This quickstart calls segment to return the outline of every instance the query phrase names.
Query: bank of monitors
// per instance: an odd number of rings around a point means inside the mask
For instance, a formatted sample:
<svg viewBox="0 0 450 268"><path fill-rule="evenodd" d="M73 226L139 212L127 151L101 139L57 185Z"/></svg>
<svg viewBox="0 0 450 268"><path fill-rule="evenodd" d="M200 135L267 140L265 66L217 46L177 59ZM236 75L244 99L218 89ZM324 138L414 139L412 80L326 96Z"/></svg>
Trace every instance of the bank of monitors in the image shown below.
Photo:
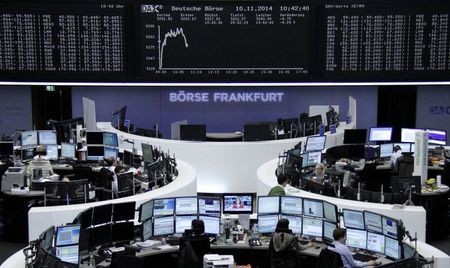
<svg viewBox="0 0 450 268"><path fill-rule="evenodd" d="M175 230L174 217L173 215L171 216L157 217L153 219L153 235L156 236L162 236L174 234Z"/></svg>
<svg viewBox="0 0 450 268"><path fill-rule="evenodd" d="M177 197L175 200L175 214L178 215L197 215L198 211L198 204L197 197Z"/></svg>
<svg viewBox="0 0 450 268"><path fill-rule="evenodd" d="M155 199L154 201L153 212L153 216L155 217L168 216L168 215L172 216L174 215L175 207L175 198L164 198L160 199Z"/></svg>
<svg viewBox="0 0 450 268"><path fill-rule="evenodd" d="M392 132L393 128L391 127L371 127L369 133L369 141L372 142L376 142L391 141L392 139Z"/></svg>
<svg viewBox="0 0 450 268"><path fill-rule="evenodd" d="M279 213L280 211L280 197L278 196L258 196L257 211L258 214L270 214Z"/></svg>
<svg viewBox="0 0 450 268"><path fill-rule="evenodd" d="M69 143L61 142L61 156L62 158L73 159L75 158L75 144Z"/></svg>
<svg viewBox="0 0 450 268"><path fill-rule="evenodd" d="M306 199L303 199L303 214L306 216L322 218L323 216L323 202L322 200L308 199L304 198ZM321 223L320 227L322 225Z"/></svg>
<svg viewBox="0 0 450 268"><path fill-rule="evenodd" d="M216 197L198 197L198 210L199 214L204 215L208 215L213 216L220 217L221 213L221 202L220 198Z"/></svg>
<svg viewBox="0 0 450 268"><path fill-rule="evenodd" d="M367 129L345 129L344 132L344 138L343 143L346 144L365 144L366 142L367 133Z"/></svg>
<svg viewBox="0 0 450 268"><path fill-rule="evenodd" d="M299 235L302 233L302 218L301 216L287 215L281 215L281 218L285 218L289 220L289 228L294 234Z"/></svg>
<svg viewBox="0 0 450 268"><path fill-rule="evenodd" d="M134 220L135 216L135 209L136 203L137 202L134 201L130 202L114 203L113 206L112 221L114 222L123 221Z"/></svg>
<svg viewBox="0 0 450 268"><path fill-rule="evenodd" d="M175 217L175 233L182 234L184 233L186 229L190 229L192 228L191 226L192 220L194 220L198 218L197 215L178 215L176 216Z"/></svg>
<svg viewBox="0 0 450 268"><path fill-rule="evenodd" d="M337 206L334 204L324 201L323 200L324 218L327 220L336 224L338 221L338 219L337 214L338 216Z"/></svg>
<svg viewBox="0 0 450 268"><path fill-rule="evenodd" d="M144 222L152 218L153 214L153 209L154 201L152 200L150 200L146 202L141 204L139 210L139 220L140 222Z"/></svg>
<svg viewBox="0 0 450 268"><path fill-rule="evenodd" d="M24 131L22 132L21 133L21 146L25 148L34 147L36 147L38 144L38 136L37 131Z"/></svg>
<svg viewBox="0 0 450 268"><path fill-rule="evenodd" d="M254 193L228 193L223 195L223 213L226 214L251 214L253 213Z"/></svg>
<svg viewBox="0 0 450 268"><path fill-rule="evenodd" d="M302 198L298 197L290 196L281 196L280 199L280 211L282 214L293 215L297 215L299 216L303 214L303 210L302 209L303 205Z"/></svg>
<svg viewBox="0 0 450 268"><path fill-rule="evenodd" d="M411 128L401 128L401 142L410 143L415 143L415 135L417 131L422 131L425 129Z"/></svg>
<svg viewBox="0 0 450 268"><path fill-rule="evenodd" d="M364 216L363 211L359 211L347 209L343 209L342 212L343 212L343 216L344 226L347 228L352 228L365 230L364 221Z"/></svg>
<svg viewBox="0 0 450 268"><path fill-rule="evenodd" d="M118 144L118 138L117 133L107 132L103 132L103 141L104 145L115 147L119 147Z"/></svg>
<svg viewBox="0 0 450 268"><path fill-rule="evenodd" d="M305 151L307 152L314 151L321 151L326 148L325 147L326 140L326 136L311 136L307 138L307 139Z"/></svg>
<svg viewBox="0 0 450 268"><path fill-rule="evenodd" d="M262 234L273 234L274 231L275 233L275 229L279 219L279 214L268 214L264 215L258 215L258 232Z"/></svg>
<svg viewBox="0 0 450 268"><path fill-rule="evenodd" d="M153 147L151 145L143 143L141 143L142 153L144 162L148 163L152 163L153 161Z"/></svg>
<svg viewBox="0 0 450 268"><path fill-rule="evenodd" d="M69 245L71 246L55 247L55 253L56 257L60 259L61 261L74 264L79 264L79 245ZM47 267L49 266L44 266Z"/></svg>
<svg viewBox="0 0 450 268"><path fill-rule="evenodd" d="M382 215L375 213L367 211L364 211L364 222L365 228L368 232L369 231L380 233L383 233L382 224Z"/></svg>
<svg viewBox="0 0 450 268"><path fill-rule="evenodd" d="M57 227L56 231L55 244L55 255L63 261L68 263L79 264L79 244L78 246L80 235L80 225L68 225L66 226L61 226Z"/></svg>
<svg viewBox="0 0 450 268"><path fill-rule="evenodd" d="M220 234L220 217L211 216L205 215L199 215L199 219L202 220L203 220L205 227L205 233L211 235L216 235Z"/></svg>
<svg viewBox="0 0 450 268"><path fill-rule="evenodd" d="M426 130L428 133L428 143L434 145L438 145L445 146L446 144L447 139L446 136L446 132L445 130L431 129L426 129Z"/></svg>
<svg viewBox="0 0 450 268"><path fill-rule="evenodd" d="M323 238L323 220L321 219L315 218L303 217L302 230L302 232L303 236L319 238Z"/></svg>
<svg viewBox="0 0 450 268"><path fill-rule="evenodd" d="M0 142L0 156L13 156L14 154L14 146L13 142Z"/></svg>
<svg viewBox="0 0 450 268"><path fill-rule="evenodd" d="M39 130L38 132L39 144L44 145L56 145L57 143L57 134L55 130Z"/></svg>
<svg viewBox="0 0 450 268"><path fill-rule="evenodd" d="M363 249L366 249L367 245L367 231L363 230L348 228L346 230L346 245L351 247Z"/></svg>
<svg viewBox="0 0 450 268"><path fill-rule="evenodd" d="M103 132L99 131L90 131L86 132L86 144L89 145L104 145L103 136Z"/></svg>

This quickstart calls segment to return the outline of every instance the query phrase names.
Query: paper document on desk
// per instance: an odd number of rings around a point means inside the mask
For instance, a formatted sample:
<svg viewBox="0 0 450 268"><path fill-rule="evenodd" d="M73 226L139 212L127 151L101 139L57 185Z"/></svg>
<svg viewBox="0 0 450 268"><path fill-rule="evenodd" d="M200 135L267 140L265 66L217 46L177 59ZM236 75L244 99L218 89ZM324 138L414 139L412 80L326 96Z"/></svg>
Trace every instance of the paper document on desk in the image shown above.
<svg viewBox="0 0 450 268"><path fill-rule="evenodd" d="M153 246L161 243L161 241L155 240L148 240L141 242L137 242L133 245L136 245L144 248Z"/></svg>
<svg viewBox="0 0 450 268"><path fill-rule="evenodd" d="M156 247L159 249L163 250L175 248L177 246L173 246L166 244L167 245L163 245Z"/></svg>

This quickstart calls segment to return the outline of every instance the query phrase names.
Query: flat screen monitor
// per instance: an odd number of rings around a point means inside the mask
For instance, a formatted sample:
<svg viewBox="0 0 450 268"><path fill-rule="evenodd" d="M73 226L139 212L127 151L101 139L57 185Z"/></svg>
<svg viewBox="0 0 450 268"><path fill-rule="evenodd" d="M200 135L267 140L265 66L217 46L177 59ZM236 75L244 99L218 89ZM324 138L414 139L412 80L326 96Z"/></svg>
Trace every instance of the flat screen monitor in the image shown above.
<svg viewBox="0 0 450 268"><path fill-rule="evenodd" d="M396 146L400 146L402 153L410 153L411 151L411 145L413 144L409 143L406 143L403 142L399 143L394 143L394 147Z"/></svg>
<svg viewBox="0 0 450 268"><path fill-rule="evenodd" d="M412 193L413 192L420 193L421 191L421 180L420 176L392 176L391 179L392 192L395 193L403 193L407 191L411 188Z"/></svg>
<svg viewBox="0 0 450 268"><path fill-rule="evenodd" d="M128 165L126 166L131 166L133 165L134 157L133 153L127 150L124 150L123 155L123 164Z"/></svg>
<svg viewBox="0 0 450 268"><path fill-rule="evenodd" d="M348 228L346 230L346 245L351 247L363 249L366 249L367 245L367 233L365 230L361 230Z"/></svg>
<svg viewBox="0 0 450 268"><path fill-rule="evenodd" d="M112 240L111 228L111 224L107 224L103 225L100 225L86 230L89 230L89 244L90 248L100 246L107 245L111 244ZM95 206L94 209L95 211Z"/></svg>
<svg viewBox="0 0 450 268"><path fill-rule="evenodd" d="M302 165L301 148L295 148L297 149L292 149L287 152L286 157L286 163L291 166L298 167L296 168L301 169L302 168L301 163Z"/></svg>
<svg viewBox="0 0 450 268"><path fill-rule="evenodd" d="M105 152L104 151L104 146L100 146L90 145L91 146L87 146L87 160L98 161L103 160Z"/></svg>
<svg viewBox="0 0 450 268"><path fill-rule="evenodd" d="M221 202L220 198L214 197L198 197L198 208L199 214L216 216L220 216L221 214Z"/></svg>
<svg viewBox="0 0 450 268"><path fill-rule="evenodd" d="M61 157L71 159L75 158L75 144L69 143L61 142Z"/></svg>
<svg viewBox="0 0 450 268"><path fill-rule="evenodd" d="M141 145L142 149L142 153L144 162L147 162L152 163L153 161L153 148L152 146L148 144L142 143Z"/></svg>
<svg viewBox="0 0 450 268"><path fill-rule="evenodd" d="M61 261L74 264L79 264L79 245L72 245L68 246L57 246L55 249L55 254Z"/></svg>
<svg viewBox="0 0 450 268"><path fill-rule="evenodd" d="M205 141L206 139L206 125L204 124L189 124L187 125L181 125L180 128L180 140L195 141Z"/></svg>
<svg viewBox="0 0 450 268"><path fill-rule="evenodd" d="M380 158L390 158L393 153L393 143L387 143L383 144L380 144L379 150L379 154Z"/></svg>
<svg viewBox="0 0 450 268"><path fill-rule="evenodd" d="M254 194L250 193L231 193L227 194L223 194L223 213L226 214L252 214L253 212L253 206Z"/></svg>
<svg viewBox="0 0 450 268"><path fill-rule="evenodd" d="M258 214L269 214L280 213L280 197L278 196L258 196L257 211Z"/></svg>
<svg viewBox="0 0 450 268"><path fill-rule="evenodd" d="M305 151L309 152L312 151L322 151L325 147L326 140L326 136L313 136L307 138L306 147Z"/></svg>
<svg viewBox="0 0 450 268"><path fill-rule="evenodd" d="M105 146L104 149L104 156L102 156L106 159L111 157L112 158L115 160L117 160L119 152L119 149L117 148L109 147Z"/></svg>
<svg viewBox="0 0 450 268"><path fill-rule="evenodd" d="M48 228L38 237L41 239L41 247L45 249L45 250L49 250L53 245L53 237L55 232L55 228L56 227L52 226Z"/></svg>
<svg viewBox="0 0 450 268"><path fill-rule="evenodd" d="M247 124L245 125L244 126L244 140L247 141L259 141L270 140L271 138L271 128L269 124Z"/></svg>
<svg viewBox="0 0 450 268"><path fill-rule="evenodd" d="M174 234L174 217L172 216L166 216L164 217L154 218L153 221L153 230L154 236L161 236Z"/></svg>
<svg viewBox="0 0 450 268"><path fill-rule="evenodd" d="M369 141L372 142L387 141L391 141L392 137L392 132L393 128L391 127L371 127L369 133Z"/></svg>
<svg viewBox="0 0 450 268"><path fill-rule="evenodd" d="M55 130L39 130L38 132L39 144L43 145L56 144L57 144L57 134Z"/></svg>
<svg viewBox="0 0 450 268"><path fill-rule="evenodd" d="M336 228L336 223L330 222L326 220L324 220L323 223L323 240L329 242L330 242L334 241L333 234L333 233Z"/></svg>
<svg viewBox="0 0 450 268"><path fill-rule="evenodd" d="M338 210L336 205L325 201L323 201L324 213L324 218L332 222L337 223L338 219L337 214Z"/></svg>
<svg viewBox="0 0 450 268"><path fill-rule="evenodd" d="M309 167L314 166L319 163L321 163L322 157L322 151L312 151L302 154L302 158L303 164L302 162L302 167Z"/></svg>
<svg viewBox="0 0 450 268"><path fill-rule="evenodd" d="M379 233L383 233L382 228L382 222L381 217L383 217L379 214L367 211L364 211L364 221L365 229L368 231L370 231Z"/></svg>
<svg viewBox="0 0 450 268"><path fill-rule="evenodd" d="M155 199L154 201L153 212L153 216L156 217L172 215L174 215L175 205L175 198L164 198L160 199Z"/></svg>
<svg viewBox="0 0 450 268"><path fill-rule="evenodd" d="M30 160L34 158L36 152L36 148L22 148L21 153L21 159L24 160Z"/></svg>
<svg viewBox="0 0 450 268"><path fill-rule="evenodd" d="M415 143L415 135L417 131L422 131L425 129L411 128L401 128L401 142L411 143Z"/></svg>
<svg viewBox="0 0 450 268"><path fill-rule="evenodd" d="M109 223L111 222L112 214L112 204L105 204L107 205L96 206L93 208L92 225L98 225L102 224Z"/></svg>
<svg viewBox="0 0 450 268"><path fill-rule="evenodd" d="M389 257L395 260L399 259L400 257L400 248L398 240L390 238L391 237L386 236L385 239L385 250L384 254Z"/></svg>
<svg viewBox="0 0 450 268"><path fill-rule="evenodd" d="M136 203L137 202L133 201L132 202L128 202L116 203L113 204L113 209L112 220L113 222L129 220L134 220L135 216L135 211Z"/></svg>
<svg viewBox="0 0 450 268"><path fill-rule="evenodd" d="M81 226L77 224L77 225L58 226L56 230L55 246L63 246L77 244L79 243L80 229Z"/></svg>
<svg viewBox="0 0 450 268"><path fill-rule="evenodd" d="M103 132L99 131L87 131L86 134L86 144L89 145L104 145L103 136Z"/></svg>
<svg viewBox="0 0 450 268"><path fill-rule="evenodd" d="M314 218L303 217L302 232L303 236L313 237L322 238L323 234L323 220Z"/></svg>
<svg viewBox="0 0 450 268"><path fill-rule="evenodd" d="M175 200L175 214L178 215L187 215L198 214L198 202L197 197L177 197Z"/></svg>
<svg viewBox="0 0 450 268"><path fill-rule="evenodd" d="M104 145L115 147L119 147L118 144L118 138L117 133L107 132L103 132L103 141Z"/></svg>
<svg viewBox="0 0 450 268"><path fill-rule="evenodd" d="M343 143L346 144L364 144L366 143L367 133L367 129L345 129L344 132L344 138Z"/></svg>
<svg viewBox="0 0 450 268"><path fill-rule="evenodd" d="M308 199L304 198L303 201L303 207L304 215L307 216L317 217L322 218L323 216L323 202L322 200Z"/></svg>
<svg viewBox="0 0 450 268"><path fill-rule="evenodd" d="M446 144L447 139L446 136L446 132L445 130L431 129L426 129L426 130L428 133L428 143L431 144L436 145L440 145L445 146Z"/></svg>
<svg viewBox="0 0 450 268"><path fill-rule="evenodd" d="M152 218L153 214L153 204L154 206L153 200L150 200L146 202L141 204L139 210L139 221L142 222L146 221L151 218Z"/></svg>
<svg viewBox="0 0 450 268"><path fill-rule="evenodd" d="M58 149L58 145L56 144L49 144L44 146L46 146L46 155L49 160L57 160L59 158Z"/></svg>
<svg viewBox="0 0 450 268"><path fill-rule="evenodd" d="M79 213L75 218L73 222L73 223L78 224L80 224L80 229L83 230L84 230L90 227L92 225L93 207L86 209Z"/></svg>
<svg viewBox="0 0 450 268"><path fill-rule="evenodd" d="M382 234L367 232L367 250L383 254L385 253L385 236Z"/></svg>
<svg viewBox="0 0 450 268"><path fill-rule="evenodd" d="M343 209L342 211L343 213L343 217L344 225L347 229L348 228L365 229L364 222L364 216L363 211L359 211L347 209Z"/></svg>
<svg viewBox="0 0 450 268"><path fill-rule="evenodd" d="M198 218L197 215L179 215L175 216L175 233L182 234L184 233L186 229L191 229L192 227L191 222L192 224L192 220L196 220Z"/></svg>
<svg viewBox="0 0 450 268"><path fill-rule="evenodd" d="M290 215L286 215L282 214L281 217L289 220L289 228L294 234L299 235L302 233L302 217L300 216Z"/></svg>
<svg viewBox="0 0 450 268"><path fill-rule="evenodd" d="M14 146L13 142L0 142L0 156L10 156L14 155Z"/></svg>
<svg viewBox="0 0 450 268"><path fill-rule="evenodd" d="M21 134L21 146L26 148L31 147L36 147L38 144L38 136L37 131L23 131Z"/></svg>
<svg viewBox="0 0 450 268"><path fill-rule="evenodd" d="M390 218L385 216L382 216L382 224L383 234L387 236L389 236L393 238L398 238L398 221L395 219Z"/></svg>
<svg viewBox="0 0 450 268"><path fill-rule="evenodd" d="M142 241L145 241L150 239L153 235L153 224L151 219L145 220L147 221L142 222L142 235L141 237Z"/></svg>
<svg viewBox="0 0 450 268"><path fill-rule="evenodd" d="M128 222L124 222L116 223L112 224L112 229L111 227L112 233L112 242L117 243L121 243L130 241L134 240L134 223L135 222L132 221Z"/></svg>
<svg viewBox="0 0 450 268"><path fill-rule="evenodd" d="M220 234L220 217L209 216L205 215L200 215L199 218L201 220L204 222L205 229L205 233L207 234L216 235Z"/></svg>
<svg viewBox="0 0 450 268"><path fill-rule="evenodd" d="M279 215L277 214L268 214L266 215L258 215L258 232L262 234L270 234L274 233L279 219Z"/></svg>
<svg viewBox="0 0 450 268"><path fill-rule="evenodd" d="M281 196L280 199L280 211L282 214L297 215L302 215L303 213L302 206L303 208L303 203L302 198L293 196Z"/></svg>

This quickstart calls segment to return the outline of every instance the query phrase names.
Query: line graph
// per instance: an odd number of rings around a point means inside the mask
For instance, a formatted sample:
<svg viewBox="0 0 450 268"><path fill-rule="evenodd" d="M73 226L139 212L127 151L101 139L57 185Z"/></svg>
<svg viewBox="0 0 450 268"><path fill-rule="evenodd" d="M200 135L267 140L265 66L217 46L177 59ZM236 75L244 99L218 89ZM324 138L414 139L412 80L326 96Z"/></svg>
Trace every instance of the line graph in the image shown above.
<svg viewBox="0 0 450 268"><path fill-rule="evenodd" d="M184 41L185 48L189 47L186 37L184 33L183 28L175 28L175 30L170 29L169 32L165 33L163 42L162 40L161 42L161 30L159 25L158 28L158 37L159 57L159 69L163 69L163 67L164 47L167 46L167 40L170 38L175 38L180 35L183 37Z"/></svg>

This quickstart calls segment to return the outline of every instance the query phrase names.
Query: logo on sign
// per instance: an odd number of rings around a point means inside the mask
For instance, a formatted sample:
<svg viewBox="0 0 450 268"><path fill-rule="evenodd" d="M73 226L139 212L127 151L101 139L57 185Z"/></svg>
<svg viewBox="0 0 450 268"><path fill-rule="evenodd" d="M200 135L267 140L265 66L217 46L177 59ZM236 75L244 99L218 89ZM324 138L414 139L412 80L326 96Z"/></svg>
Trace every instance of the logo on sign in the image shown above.
<svg viewBox="0 0 450 268"><path fill-rule="evenodd" d="M162 9L162 5L141 5L141 12L144 13L157 13Z"/></svg>
<svg viewBox="0 0 450 268"><path fill-rule="evenodd" d="M443 115L445 114L450 115L450 106L440 106L436 105L434 106L429 106L429 113L433 115Z"/></svg>

